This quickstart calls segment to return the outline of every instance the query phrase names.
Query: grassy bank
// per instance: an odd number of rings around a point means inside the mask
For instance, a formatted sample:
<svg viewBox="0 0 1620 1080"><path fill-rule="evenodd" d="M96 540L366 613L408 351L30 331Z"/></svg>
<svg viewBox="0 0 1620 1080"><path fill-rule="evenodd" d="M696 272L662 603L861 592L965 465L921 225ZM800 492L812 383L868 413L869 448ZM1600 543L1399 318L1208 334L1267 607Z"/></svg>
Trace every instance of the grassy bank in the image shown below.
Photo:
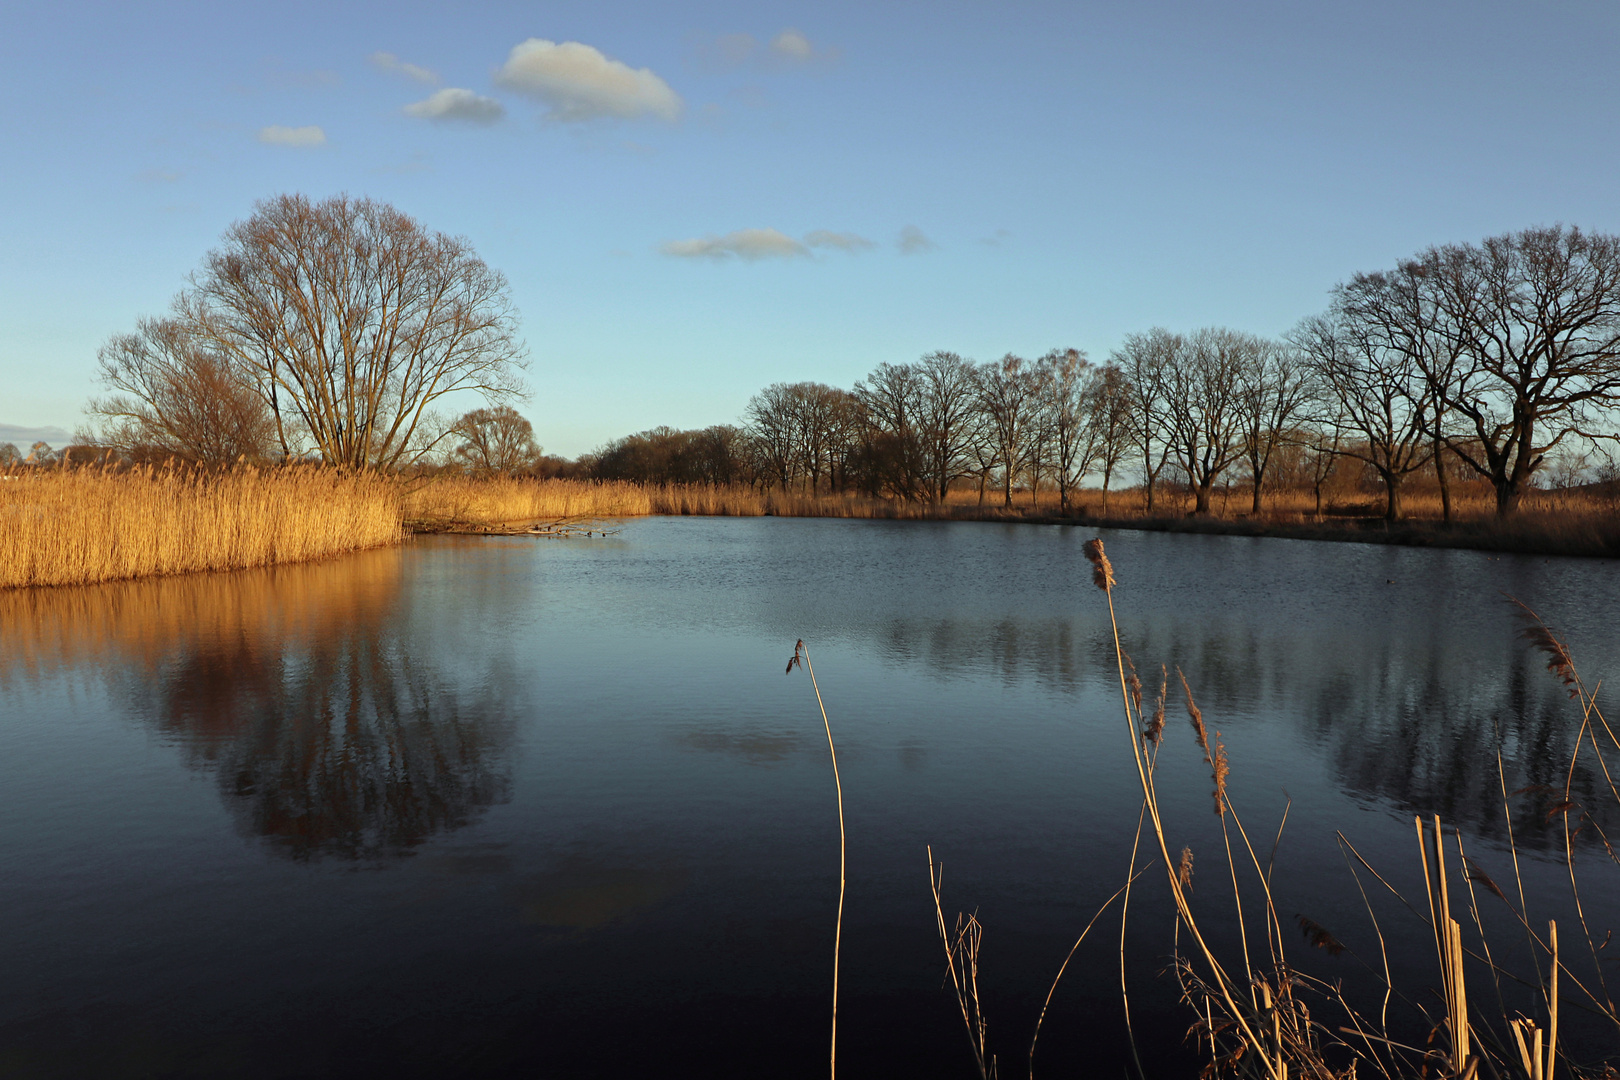
<svg viewBox="0 0 1620 1080"><path fill-rule="evenodd" d="M217 474L145 468L126 471L17 469L0 475L0 587L91 584L139 577L255 567L303 561L397 542L402 536L398 487L388 480L306 468L266 470L247 468Z"/></svg>

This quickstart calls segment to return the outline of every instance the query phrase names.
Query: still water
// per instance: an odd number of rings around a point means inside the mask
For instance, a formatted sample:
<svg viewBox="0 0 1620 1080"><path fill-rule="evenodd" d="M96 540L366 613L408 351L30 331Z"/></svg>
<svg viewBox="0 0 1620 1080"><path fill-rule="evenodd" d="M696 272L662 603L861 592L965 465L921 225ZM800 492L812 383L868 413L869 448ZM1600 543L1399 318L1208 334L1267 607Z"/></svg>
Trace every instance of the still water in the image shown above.
<svg viewBox="0 0 1620 1080"><path fill-rule="evenodd" d="M432 539L310 566L0 596L0 1076L439 1076L822 1075L825 1065L839 833L825 737L808 678L782 672L798 638L808 645L839 749L850 841L838 1032L843 1076L970 1076L972 1063L935 934L925 847L944 863L947 914L976 910L985 930L980 974L991 1043L1007 1076L1024 1074L1039 1004L1079 930L1124 879L1139 805L1104 603L1078 550L1089 531L1040 526L765 519L640 519L606 540ZM1364 973L1383 959L1336 830L1421 906L1414 811L1459 824L1473 857L1512 892L1495 747L1503 746L1507 790L1562 783L1580 713L1519 640L1504 591L1534 606L1565 635L1587 680L1620 674L1620 574L1613 563L1256 539L1108 533L1122 633L1150 695L1179 666L1231 756L1231 799L1266 854L1286 808L1274 885L1286 930L1305 913L1354 950L1335 958L1288 937L1291 961L1381 1003ZM1035 1063L1044 1076L1116 1074L1125 1057L1115 914L1081 948L1053 999ZM1220 949L1236 946L1208 774L1174 697L1159 776L1173 850L1194 849L1194 889ZM1125 935L1133 1017L1150 1068L1163 1076L1195 1071L1167 965L1174 929L1161 878L1142 878ZM1516 795L1514 823L1533 918L1573 918L1550 793ZM1417 997L1437 980L1428 930L1362 873L1390 946L1393 973ZM1620 878L1589 838L1576 845L1587 918L1597 941L1620 920ZM1588 753L1575 782L1610 837L1620 823ZM1614 1033L1565 1013L1587 1058L1620 1052ZM1482 899L1486 929L1513 937L1500 901Z"/></svg>

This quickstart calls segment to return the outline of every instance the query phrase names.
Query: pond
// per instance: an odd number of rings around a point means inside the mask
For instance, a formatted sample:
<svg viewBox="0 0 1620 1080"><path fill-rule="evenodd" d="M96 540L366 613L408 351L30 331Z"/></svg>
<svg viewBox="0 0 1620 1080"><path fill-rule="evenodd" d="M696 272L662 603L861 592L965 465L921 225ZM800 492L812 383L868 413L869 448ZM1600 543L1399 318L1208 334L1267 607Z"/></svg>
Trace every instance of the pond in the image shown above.
<svg viewBox="0 0 1620 1080"><path fill-rule="evenodd" d="M562 541L439 537L314 565L0 596L0 1076L276 1076L372 1073L407 1076L825 1075L840 825L825 732L806 672L783 673L797 639L807 643L838 749L849 841L838 1025L841 1076L972 1076L975 1071L935 926L927 850L943 863L945 916L974 911L982 924L981 997L1003 1076L1024 1075L1040 1005L1078 933L1125 880L1141 805L1105 603L1079 550L1092 531L1052 526L823 520L661 518L632 521L611 537ZM1556 918L1590 971L1620 974L1577 933L1557 814L1581 711L1523 640L1506 592L1535 608L1564 635L1588 684L1620 672L1620 574L1612 562L1248 538L1109 532L1121 636L1152 699L1169 679L1168 724L1157 773L1171 850L1194 852L1193 895L1218 951L1238 948L1221 824L1186 714L1177 667L1231 758L1230 797L1272 880L1289 960L1379 1012L1383 956L1358 883L1376 911L1394 981L1422 1004L1438 979L1430 931L1361 867L1337 833L1420 908L1425 894L1412 816L1439 814L1517 904L1502 802L1507 790L1531 918ZM1042 1027L1034 1066L1044 1075L1118 1074L1126 1060L1117 903L1074 955ZM1158 869L1137 880L1123 937L1133 1028L1154 1075L1196 1072L1169 959L1177 944L1165 879ZM1620 825L1589 748L1574 779L1590 825L1575 847L1593 946L1620 920L1620 877L1595 837ZM1535 973L1507 906L1480 890L1481 921L1527 978ZM1561 1023L1588 1059L1620 1052L1614 1029L1570 1009ZM1299 935L1299 914L1326 927L1351 950L1332 957ZM1421 1040L1414 1012L1396 1001L1391 1029ZM1483 967L1469 972L1478 1001L1496 993Z"/></svg>

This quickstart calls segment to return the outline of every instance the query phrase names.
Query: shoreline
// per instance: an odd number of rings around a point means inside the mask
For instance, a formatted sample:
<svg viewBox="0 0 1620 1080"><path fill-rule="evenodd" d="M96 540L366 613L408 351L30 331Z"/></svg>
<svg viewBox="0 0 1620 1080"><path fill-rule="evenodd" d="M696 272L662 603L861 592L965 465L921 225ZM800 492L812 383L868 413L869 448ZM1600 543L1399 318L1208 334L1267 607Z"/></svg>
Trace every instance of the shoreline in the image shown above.
<svg viewBox="0 0 1620 1080"><path fill-rule="evenodd" d="M563 522L541 519L498 522L405 522L410 535L522 536L581 539L615 532L614 523L641 517L753 517L814 518L837 517L870 520L1025 524L1173 533L1260 537L1335 543L1352 543L1602 559L1620 558L1620 517L1610 522L1608 529L1553 532L1545 518L1467 520L1445 524L1420 518L1389 522L1381 517L1348 516L1319 521L1292 522L1261 519L1180 516L1120 517L1085 514L1062 515L972 507L925 514L906 513L861 515L826 513L794 514L769 510L759 514L652 513Z"/></svg>

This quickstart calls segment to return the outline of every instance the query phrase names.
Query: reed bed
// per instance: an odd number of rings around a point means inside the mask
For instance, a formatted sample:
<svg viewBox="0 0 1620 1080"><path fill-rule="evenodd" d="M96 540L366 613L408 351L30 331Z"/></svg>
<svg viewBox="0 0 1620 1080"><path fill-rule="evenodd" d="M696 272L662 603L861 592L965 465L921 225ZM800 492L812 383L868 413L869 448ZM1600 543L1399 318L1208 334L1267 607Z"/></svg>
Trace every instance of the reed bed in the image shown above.
<svg viewBox="0 0 1620 1080"><path fill-rule="evenodd" d="M407 524L429 528L468 525L507 524L534 521L566 521L643 516L655 513L652 489L624 481L601 482L559 479L542 480L495 477L435 476L409 482L403 495L402 511Z"/></svg>
<svg viewBox="0 0 1620 1080"><path fill-rule="evenodd" d="M235 569L298 562L395 543L402 538L398 487L389 479L316 468L259 469L248 467L222 472L143 467L128 470L76 469L15 469L0 474L0 588L89 584L148 576Z"/></svg>

